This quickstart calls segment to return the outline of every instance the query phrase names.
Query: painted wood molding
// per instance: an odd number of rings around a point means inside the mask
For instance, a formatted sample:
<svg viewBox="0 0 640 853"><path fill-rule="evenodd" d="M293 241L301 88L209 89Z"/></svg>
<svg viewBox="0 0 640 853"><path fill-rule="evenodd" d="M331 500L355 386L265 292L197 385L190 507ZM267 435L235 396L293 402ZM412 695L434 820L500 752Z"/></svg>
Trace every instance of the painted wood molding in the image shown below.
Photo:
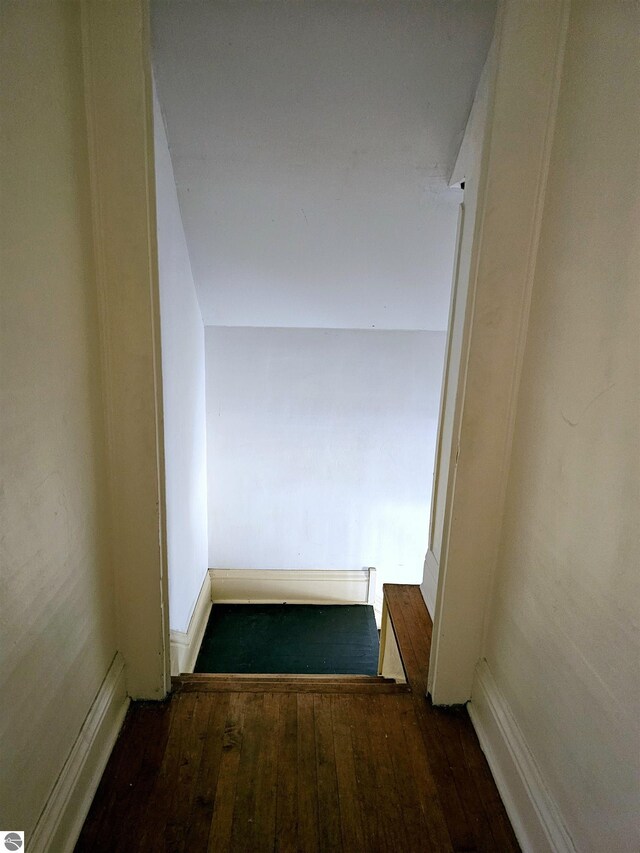
<svg viewBox="0 0 640 853"><path fill-rule="evenodd" d="M421 586L422 595L432 620L434 619L439 571L439 563L433 551L430 548L425 557L423 579Z"/></svg>
<svg viewBox="0 0 640 853"><path fill-rule="evenodd" d="M184 673L192 673L202 641L212 605L212 598L211 577L209 571L204 576L202 586L199 594L186 632L182 632L171 630L170 635L171 659L171 672L172 676Z"/></svg>
<svg viewBox="0 0 640 853"><path fill-rule="evenodd" d="M380 643L378 670L378 674L384 677L392 678L399 683L406 683L407 679L392 621L389 615L386 599L383 603L381 622Z"/></svg>
<svg viewBox="0 0 640 853"><path fill-rule="evenodd" d="M508 704L498 687L487 663L484 659L476 669L472 698L467 707L480 743L519 842L524 853L576 853L576 849L559 809L542 775Z"/></svg>
<svg viewBox="0 0 640 853"><path fill-rule="evenodd" d="M368 572L368 581L367 604L374 606L374 610L375 608L377 581L377 573L375 567L368 567L364 570Z"/></svg>
<svg viewBox="0 0 640 853"><path fill-rule="evenodd" d="M101 365L109 479L110 550L115 579L117 646L126 660L127 691L133 698L163 699L170 685L166 528L164 484L164 453L158 271L157 266L155 186L149 11L147 0L122 0L113 3L100 0L82 0L82 43L93 237L99 314Z"/></svg>
<svg viewBox="0 0 640 853"><path fill-rule="evenodd" d="M454 395L456 405L453 464L448 471L442 525L443 532L430 664L428 689L435 704L458 704L470 700L475 668L483 653L485 619L498 555L522 362L526 343L528 319L568 25L569 4L563 0L556 3L522 3L517 0L501 0L496 28L496 66L483 153L469 269L469 290L465 320L468 329Z"/></svg>
<svg viewBox="0 0 640 853"><path fill-rule="evenodd" d="M262 570L246 569L210 569L212 598L213 602L242 603L302 603L325 604L372 604L376 585L375 568L370 567L357 570L300 570L266 569Z"/></svg>
<svg viewBox="0 0 640 853"><path fill-rule="evenodd" d="M26 848L32 853L72 853L106 765L123 722L129 703L125 683L125 663L119 651L114 658L31 836L26 838Z"/></svg>

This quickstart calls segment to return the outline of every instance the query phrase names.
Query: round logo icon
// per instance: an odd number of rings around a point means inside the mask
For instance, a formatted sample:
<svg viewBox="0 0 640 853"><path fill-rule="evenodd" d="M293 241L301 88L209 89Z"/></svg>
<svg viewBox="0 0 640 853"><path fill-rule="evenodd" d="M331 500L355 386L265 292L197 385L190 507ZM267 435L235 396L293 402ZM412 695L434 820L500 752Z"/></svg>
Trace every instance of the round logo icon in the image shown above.
<svg viewBox="0 0 640 853"><path fill-rule="evenodd" d="M18 833L10 832L5 835L4 840L4 844L7 850L12 851L19 851L23 844L21 836Z"/></svg>

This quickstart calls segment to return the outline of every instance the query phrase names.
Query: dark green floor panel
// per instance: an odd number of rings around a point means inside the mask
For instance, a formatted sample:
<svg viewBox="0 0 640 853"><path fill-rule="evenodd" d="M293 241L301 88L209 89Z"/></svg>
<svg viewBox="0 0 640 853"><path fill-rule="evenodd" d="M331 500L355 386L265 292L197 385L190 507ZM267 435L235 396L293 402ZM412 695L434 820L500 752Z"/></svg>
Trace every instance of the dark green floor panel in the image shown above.
<svg viewBox="0 0 640 853"><path fill-rule="evenodd" d="M299 674L353 674L376 675L377 669L379 642L373 607L365 605L337 605L213 604L195 669L196 673L276 673Z"/></svg>

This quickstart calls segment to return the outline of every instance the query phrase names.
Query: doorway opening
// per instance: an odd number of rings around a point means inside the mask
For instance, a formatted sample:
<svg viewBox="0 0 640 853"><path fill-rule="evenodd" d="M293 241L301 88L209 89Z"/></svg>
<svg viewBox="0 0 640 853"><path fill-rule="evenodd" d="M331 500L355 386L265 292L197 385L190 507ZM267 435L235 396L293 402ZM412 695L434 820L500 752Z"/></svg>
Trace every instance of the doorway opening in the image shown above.
<svg viewBox="0 0 640 853"><path fill-rule="evenodd" d="M383 583L419 583L431 609L432 554L438 502L429 525L436 440L447 440L447 413L440 404L448 332L456 250L462 238L462 188L473 154L465 132L492 36L494 3L461 2L449 8L427 0L423 3L339 4L295 3L152 5L156 174L162 338L170 621L174 673L192 669L214 605L248 603L358 606L381 620ZM435 472L435 491L447 472ZM368 565L376 566L372 587Z"/></svg>

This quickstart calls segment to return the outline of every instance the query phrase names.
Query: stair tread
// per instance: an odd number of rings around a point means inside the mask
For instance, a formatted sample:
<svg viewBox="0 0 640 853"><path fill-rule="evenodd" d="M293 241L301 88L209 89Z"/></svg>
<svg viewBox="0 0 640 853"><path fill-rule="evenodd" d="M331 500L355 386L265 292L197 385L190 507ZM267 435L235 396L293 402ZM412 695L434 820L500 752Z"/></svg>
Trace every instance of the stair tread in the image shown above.
<svg viewBox="0 0 640 853"><path fill-rule="evenodd" d="M173 679L197 681L284 681L327 681L344 683L351 682L371 683L376 682L391 682L391 679L376 675L306 674L270 673L242 673L238 674L230 673L182 673Z"/></svg>
<svg viewBox="0 0 640 853"><path fill-rule="evenodd" d="M379 676L331 676L291 675L281 674L256 676L244 674L237 676L230 674L185 674L171 678L175 692L258 692L271 693L275 692L336 693L384 693L409 692L409 685L396 683L395 680Z"/></svg>

